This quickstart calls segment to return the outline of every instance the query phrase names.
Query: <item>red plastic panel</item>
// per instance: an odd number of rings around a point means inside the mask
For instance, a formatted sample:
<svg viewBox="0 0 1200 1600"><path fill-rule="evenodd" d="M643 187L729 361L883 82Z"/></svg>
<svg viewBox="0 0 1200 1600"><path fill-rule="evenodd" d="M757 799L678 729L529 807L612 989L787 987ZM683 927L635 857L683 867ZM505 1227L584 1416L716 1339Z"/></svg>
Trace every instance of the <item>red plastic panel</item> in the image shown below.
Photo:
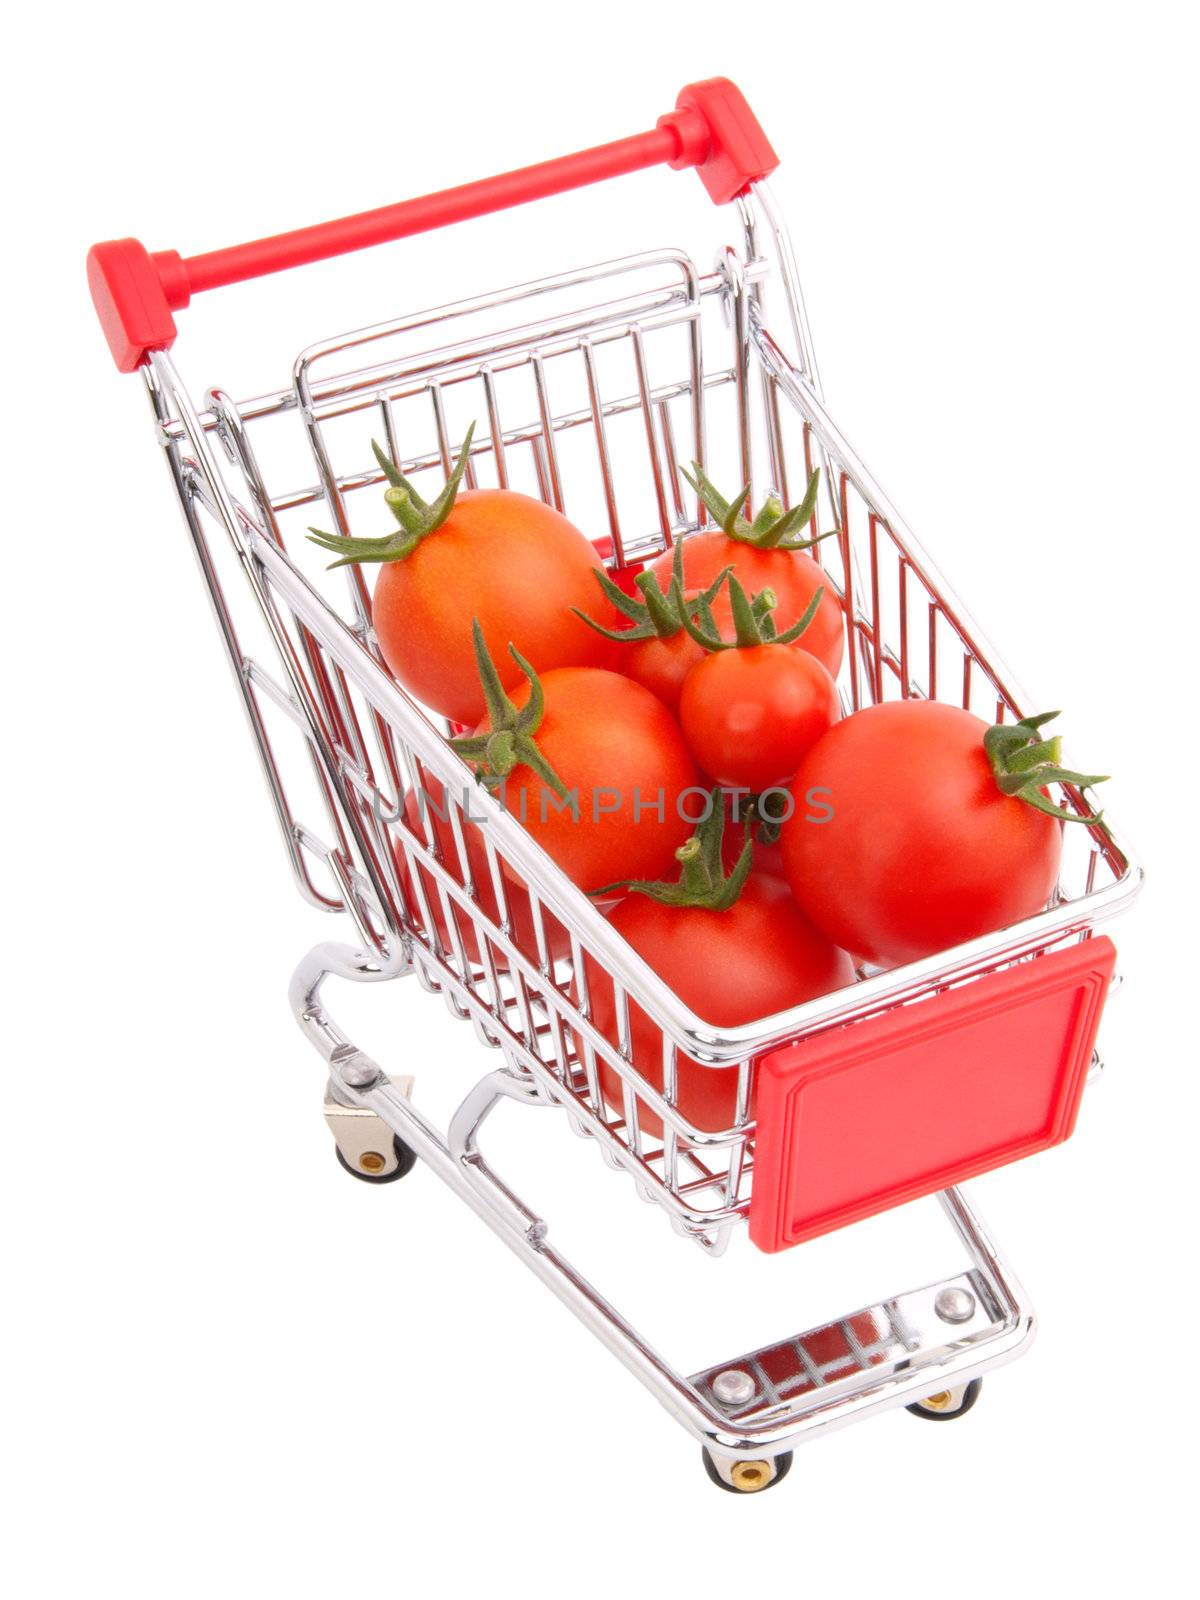
<svg viewBox="0 0 1200 1600"><path fill-rule="evenodd" d="M773 1252L1065 1141L1072 1132L1115 959L1112 941L1098 937L963 985L932 998L780 1050L760 1062L757 1089L757 1143L749 1224L751 1238L761 1250Z"/></svg>

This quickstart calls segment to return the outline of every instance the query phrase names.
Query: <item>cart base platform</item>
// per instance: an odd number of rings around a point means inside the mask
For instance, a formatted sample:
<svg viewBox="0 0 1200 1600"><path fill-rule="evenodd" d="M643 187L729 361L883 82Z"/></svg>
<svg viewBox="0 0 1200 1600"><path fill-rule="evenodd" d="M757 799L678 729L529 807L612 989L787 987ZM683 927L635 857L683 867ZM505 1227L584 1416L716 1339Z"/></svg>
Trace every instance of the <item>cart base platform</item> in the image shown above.
<svg viewBox="0 0 1200 1600"><path fill-rule="evenodd" d="M902 1405L930 1418L963 1415L974 1401L980 1373L1018 1355L1035 1331L1033 1311L961 1190L951 1188L938 1198L968 1257L968 1268L953 1277L889 1297L835 1320L685 1375L676 1371L550 1241L548 1222L527 1207L488 1165L478 1145L479 1128L490 1111L504 1098L544 1105L529 1082L504 1068L489 1073L467 1094L443 1135L411 1102L411 1078L390 1078L340 1030L319 997L327 976L372 983L404 975L408 963L344 945L321 944L304 959L292 980L291 1001L297 1020L329 1067L325 1112L343 1164L355 1175L385 1181L404 1174L406 1151L427 1163L626 1366L704 1447L706 1469L719 1486L741 1493L756 1492L783 1479L794 1447L814 1433L853 1421L871 1412Z"/></svg>

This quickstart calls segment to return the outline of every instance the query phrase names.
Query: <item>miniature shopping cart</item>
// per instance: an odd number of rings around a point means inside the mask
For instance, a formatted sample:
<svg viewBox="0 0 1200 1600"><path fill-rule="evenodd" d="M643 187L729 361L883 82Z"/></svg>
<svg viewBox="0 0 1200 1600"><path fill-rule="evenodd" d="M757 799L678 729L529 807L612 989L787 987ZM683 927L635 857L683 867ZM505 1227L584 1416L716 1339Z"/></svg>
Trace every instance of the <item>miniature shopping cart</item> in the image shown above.
<svg viewBox="0 0 1200 1600"><path fill-rule="evenodd" d="M88 259L92 293L119 369L143 374L163 449L243 701L292 871L307 902L350 920L353 942L321 944L299 965L290 994L297 1020L328 1066L326 1114L342 1164L366 1181L389 1182L424 1160L621 1359L702 1444L710 1477L740 1493L777 1482L807 1434L898 1403L929 1417L962 1416L976 1398L982 1371L1015 1355L1032 1334L1032 1312L958 1183L1065 1139L1072 1131L1115 958L1096 926L1131 901L1140 877L1119 837L1078 788L1055 793L1085 823L1065 829L1062 880L1050 906L1025 921L738 1029L715 1029L685 1007L486 790L473 789L439 722L410 699L384 669L372 631L369 589L357 567L330 573L304 535L312 522L346 533L376 533L382 478L369 445L377 437L417 485L440 484L473 420L467 484L497 484L540 496L591 533L610 568L626 574L707 523L676 465L696 459L721 480L792 497L818 467L827 498L819 527L837 530L814 551L843 610L847 647L839 685L846 710L901 696L949 699L993 721L1018 720L1031 709L825 409L791 247L766 181L777 160L739 90L721 78L690 86L650 133L325 225L185 259L126 239L96 246ZM937 1194L967 1257L961 1273L688 1373L676 1372L552 1244L547 1225L490 1166L478 1143L481 1121L499 1100L559 1109L592 1148L713 1258L741 1226L769 1253L926 1194ZM736 236L707 271L674 246L559 273L308 344L281 387L240 402L214 387L197 407L173 366L174 314L201 291L360 249L659 164L695 169ZM416 1105L410 1079L387 1075L333 1021L321 992L328 976L372 983L409 974L467 1023L495 1062L441 1129ZM701 1130L679 1109L679 1055L738 1077L733 1125ZM664 1036L661 1088L639 1075L629 1055L629 1007L649 1015ZM612 979L618 1022L616 1043L591 1024L586 974L601 969ZM516 937L505 890L516 878L528 887L534 939ZM443 795L450 833L405 801L419 792Z"/></svg>

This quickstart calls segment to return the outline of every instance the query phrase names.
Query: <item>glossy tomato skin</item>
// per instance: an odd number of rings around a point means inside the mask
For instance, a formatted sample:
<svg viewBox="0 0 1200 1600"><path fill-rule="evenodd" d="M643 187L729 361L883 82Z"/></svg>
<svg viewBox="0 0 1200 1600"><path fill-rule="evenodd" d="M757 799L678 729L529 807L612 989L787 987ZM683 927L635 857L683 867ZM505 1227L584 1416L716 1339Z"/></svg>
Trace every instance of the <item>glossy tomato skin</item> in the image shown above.
<svg viewBox="0 0 1200 1600"><path fill-rule="evenodd" d="M424 802L413 789L407 793L403 809L404 824L422 845L427 845L426 817L444 865L460 885L465 881L444 786L430 775L424 779ZM467 820L479 812L470 805L475 782L465 774L463 786L455 796L463 816L462 830L469 872L480 909L489 920L499 927L502 917L481 829L486 825ZM435 930L440 947L454 958L454 947L436 879L422 864L418 869L429 917L427 919L403 850L397 843L395 852L400 879L413 922L428 935ZM540 959L533 913L527 888L515 881L505 881L505 898L512 942L534 963ZM571 942L565 929L543 908L542 927L548 953L553 961L568 954ZM484 962L472 921L452 903L452 914L467 959L477 966ZM508 960L493 942L492 951L498 970L507 969Z"/></svg>
<svg viewBox="0 0 1200 1600"><path fill-rule="evenodd" d="M650 691L677 715L684 682L692 668L704 658L705 650L682 628L677 634L665 639L657 637L619 644L616 665L621 672Z"/></svg>
<svg viewBox="0 0 1200 1600"><path fill-rule="evenodd" d="M912 700L869 707L835 725L809 753L792 783L795 811L782 832L784 865L796 899L813 923L832 939L871 963L888 967L921 958L1008 925L1042 909L1054 888L1061 855L1061 823L998 789L982 744L986 723L950 704ZM832 812L827 821L808 822L806 795L822 790L822 804L811 808L812 815Z"/></svg>
<svg viewBox="0 0 1200 1600"><path fill-rule="evenodd" d="M619 674L598 669L560 668L540 675L546 709L535 739L545 759L576 798L574 807L560 801L528 767L517 767L497 793L500 800L575 883L588 892L615 881L660 879L677 871L673 852L689 838L706 793L675 718L649 690ZM528 682L511 693L519 709L529 700ZM475 731L487 732L486 721Z"/></svg>
<svg viewBox="0 0 1200 1600"><path fill-rule="evenodd" d="M718 529L686 537L683 541L684 582L688 591L707 588L728 564L749 595L770 588L777 596L776 622L780 633L799 619L820 587L825 591L813 621L794 646L815 656L836 679L844 653L844 618L825 571L805 552L764 551L731 539ZM730 633L730 610L727 590L722 590L713 606L714 614L724 636ZM667 552L651 564L664 587L670 583L673 552Z"/></svg>
<svg viewBox="0 0 1200 1600"><path fill-rule="evenodd" d="M855 977L850 957L830 944L802 915L782 880L752 872L736 904L724 911L665 906L642 895L630 894L612 912L608 920L686 1004L707 1022L728 1028L755 1021L851 983ZM677 1064L679 1111L698 1129L713 1133L731 1127L736 1115L737 1068L709 1068L680 1053ZM662 1034L632 1000L629 1005L632 1059L640 1074L659 1090L662 1085ZM617 1042L613 989L607 975L587 957L588 980L594 1026L613 1043ZM601 1089L610 1108L620 1114L624 1108L620 1075L600 1060ZM661 1119L642 1102L638 1118L644 1131L657 1137L662 1131Z"/></svg>
<svg viewBox="0 0 1200 1600"><path fill-rule="evenodd" d="M688 675L681 694L680 719L688 744L699 766L720 784L758 792L790 780L808 751L840 716L836 686L828 671L813 655L776 644L732 649L707 655Z"/></svg>
<svg viewBox="0 0 1200 1600"><path fill-rule="evenodd" d="M421 702L458 723L471 725L483 716L485 708L473 646L472 621L477 616L506 689L523 680L508 649L511 641L539 672L569 665L609 666L615 647L571 613L578 606L604 626L615 627L618 617L600 592L593 573L603 565L584 535L551 506L510 490L461 491L446 521L404 559L381 565L373 596L373 619L384 659L395 678Z"/></svg>

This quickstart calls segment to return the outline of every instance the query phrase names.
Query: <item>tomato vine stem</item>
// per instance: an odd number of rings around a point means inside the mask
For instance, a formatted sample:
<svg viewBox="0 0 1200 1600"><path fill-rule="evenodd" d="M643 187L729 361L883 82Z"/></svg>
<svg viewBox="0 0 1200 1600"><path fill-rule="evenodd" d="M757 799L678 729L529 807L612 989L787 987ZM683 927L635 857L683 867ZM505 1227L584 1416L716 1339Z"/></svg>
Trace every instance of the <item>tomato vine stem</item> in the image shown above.
<svg viewBox="0 0 1200 1600"><path fill-rule="evenodd" d="M787 511L777 496L771 494L751 520L741 514L750 496L750 485L746 484L732 500L726 500L715 487L698 462L693 462L691 472L680 465L679 470L723 531L730 539L763 550L803 551L836 534L838 529L810 537L802 537L798 531L810 522L815 512L821 469L814 469L809 478L803 500Z"/></svg>
<svg viewBox="0 0 1200 1600"><path fill-rule="evenodd" d="M663 881L626 880L612 883L590 892L594 895L604 895L620 889L643 895L666 905L722 911L732 906L738 899L751 869L753 858L753 842L748 821L743 847L731 871L726 875L722 855L725 815L722 790L716 789L709 796L709 809L691 838L674 853L681 866L679 879Z"/></svg>
<svg viewBox="0 0 1200 1600"><path fill-rule="evenodd" d="M770 644L789 645L797 641L812 623L825 593L824 586L818 587L800 618L782 634L777 632L772 613L777 603L774 591L768 588L750 598L734 573L728 568L722 578L728 585L735 638L729 641L721 637L709 604L701 605L699 624L683 613L681 624L693 640L709 653L732 649L750 649Z"/></svg>
<svg viewBox="0 0 1200 1600"><path fill-rule="evenodd" d="M432 503L427 503L378 443L372 440L372 451L389 485L383 499L399 525L398 532L377 538L358 538L328 533L310 526L308 538L321 548L340 557L330 565L330 569L357 563L388 563L406 559L423 540L443 525L453 508L465 471L475 428L474 421L468 429L453 469L442 490Z"/></svg>
<svg viewBox="0 0 1200 1600"><path fill-rule="evenodd" d="M1039 811L1063 821L1092 824L1102 819L1103 812L1094 817L1085 817L1053 802L1043 791L1048 783L1066 783L1083 788L1108 781L1107 775L1083 774L1061 766L1061 738L1057 735L1044 740L1039 733L1042 727L1060 715L1058 710L1022 719L1014 724L999 723L987 729L982 741L1000 793L1022 800Z"/></svg>
<svg viewBox="0 0 1200 1600"><path fill-rule="evenodd" d="M544 694L537 672L511 642L508 650L530 685L530 699L520 711L506 692L489 651L477 617L472 624L475 654L490 727L487 732L450 739L451 747L465 759L474 763L476 781L497 788L517 766L526 766L564 801L571 793L537 746L535 736L543 719L545 707Z"/></svg>
<svg viewBox="0 0 1200 1600"><path fill-rule="evenodd" d="M606 598L633 625L624 629L610 629L598 623L577 607L572 608L573 613L596 632L611 640L628 643L656 638L669 640L683 630L685 614L701 610L712 603L733 568L725 567L708 588L689 598L684 595L682 542L677 541L674 550L671 581L666 591L662 589L656 573L649 569L637 575L635 583L642 597L640 601L629 595L598 567L593 574Z"/></svg>

